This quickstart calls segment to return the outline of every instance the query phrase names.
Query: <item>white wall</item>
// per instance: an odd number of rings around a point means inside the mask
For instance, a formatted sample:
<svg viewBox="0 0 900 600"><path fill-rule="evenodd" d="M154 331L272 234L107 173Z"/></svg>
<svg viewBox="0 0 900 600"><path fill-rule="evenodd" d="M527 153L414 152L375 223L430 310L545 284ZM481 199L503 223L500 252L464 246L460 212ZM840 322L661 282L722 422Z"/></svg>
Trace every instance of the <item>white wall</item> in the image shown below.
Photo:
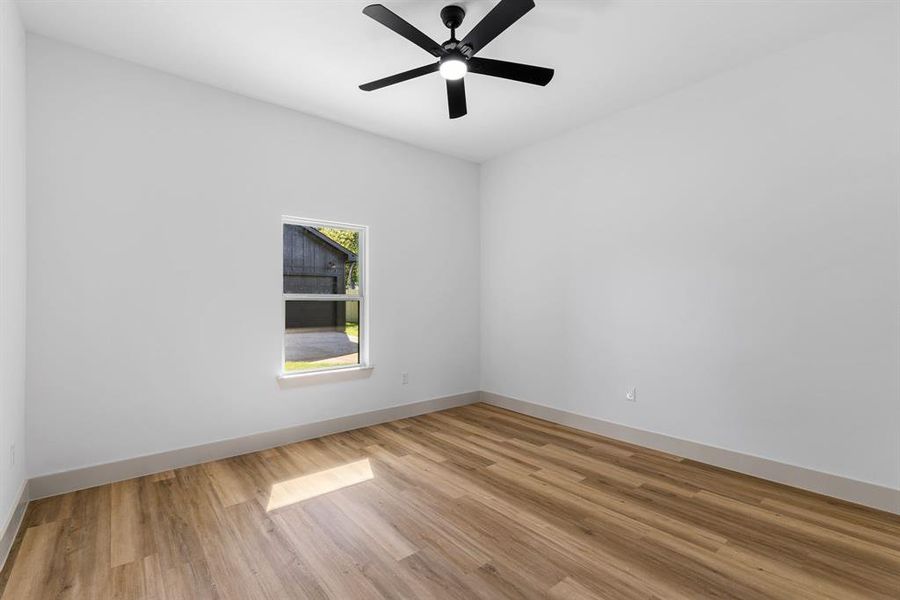
<svg viewBox="0 0 900 600"><path fill-rule="evenodd" d="M476 166L38 37L29 37L29 223L28 418L29 472L33 476L479 389L479 222ZM280 387L275 378L281 357L281 222L281 214L370 225L373 356L376 366L369 377ZM410 384L400 386L400 371L409 371Z"/></svg>
<svg viewBox="0 0 900 600"><path fill-rule="evenodd" d="M34 476L478 389L881 485L900 487L900 138L897 19L868 23L801 45L482 166L480 232L475 166L34 36L29 41L29 176L28 459ZM280 357L280 224L280 214L364 223L371 226L374 370L370 376L281 387L274 378ZM623 400L628 385L638 386L638 403ZM411 372L410 386L399 385L402 370Z"/></svg>
<svg viewBox="0 0 900 600"><path fill-rule="evenodd" d="M896 17L825 36L486 164L482 170L482 386L485 390L594 417L882 485L900 488L900 305L898 207L900 196L900 52ZM625 402L624 390L637 385L637 403Z"/></svg>
<svg viewBox="0 0 900 600"><path fill-rule="evenodd" d="M25 122L26 118L25 37L15 3L0 1L0 535L9 520L25 478L25 313L26 253ZM10 446L15 444L15 463L10 456Z"/></svg>

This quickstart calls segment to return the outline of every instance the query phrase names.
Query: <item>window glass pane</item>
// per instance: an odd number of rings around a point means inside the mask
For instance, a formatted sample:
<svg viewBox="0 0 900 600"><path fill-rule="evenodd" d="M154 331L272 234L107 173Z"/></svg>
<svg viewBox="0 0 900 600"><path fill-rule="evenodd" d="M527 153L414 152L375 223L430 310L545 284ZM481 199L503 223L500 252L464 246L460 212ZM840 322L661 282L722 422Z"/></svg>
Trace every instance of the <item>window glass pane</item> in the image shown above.
<svg viewBox="0 0 900 600"><path fill-rule="evenodd" d="M283 293L324 294L338 294L359 295L359 232L345 229L306 226L284 223L283 228Z"/></svg>
<svg viewBox="0 0 900 600"><path fill-rule="evenodd" d="M285 371L300 371L351 366L359 364L360 301L285 301L285 332L284 337Z"/></svg>

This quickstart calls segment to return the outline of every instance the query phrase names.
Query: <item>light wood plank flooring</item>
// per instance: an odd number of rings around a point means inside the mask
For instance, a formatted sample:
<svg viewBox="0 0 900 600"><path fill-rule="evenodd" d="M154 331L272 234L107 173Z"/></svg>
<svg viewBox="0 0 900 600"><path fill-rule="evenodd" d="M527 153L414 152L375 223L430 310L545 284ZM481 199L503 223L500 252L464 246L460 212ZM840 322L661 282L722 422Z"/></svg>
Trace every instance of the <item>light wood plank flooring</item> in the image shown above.
<svg viewBox="0 0 900 600"><path fill-rule="evenodd" d="M900 598L900 517L644 449L482 404L477 404L37 501L30 506L10 560L0 576L2 600L77 598L81 599L450 598L624 599L629 598L774 598L811 599Z"/></svg>

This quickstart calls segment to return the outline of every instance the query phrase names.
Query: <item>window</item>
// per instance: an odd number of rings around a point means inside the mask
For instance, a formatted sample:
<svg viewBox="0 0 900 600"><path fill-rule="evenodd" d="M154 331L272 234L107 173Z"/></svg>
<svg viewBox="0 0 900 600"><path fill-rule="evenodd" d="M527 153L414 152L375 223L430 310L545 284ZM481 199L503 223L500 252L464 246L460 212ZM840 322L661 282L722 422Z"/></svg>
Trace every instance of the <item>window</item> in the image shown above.
<svg viewBox="0 0 900 600"><path fill-rule="evenodd" d="M283 217L283 279L282 283L284 323L282 371L285 375L368 366L368 329L366 287L366 228L361 226Z"/></svg>

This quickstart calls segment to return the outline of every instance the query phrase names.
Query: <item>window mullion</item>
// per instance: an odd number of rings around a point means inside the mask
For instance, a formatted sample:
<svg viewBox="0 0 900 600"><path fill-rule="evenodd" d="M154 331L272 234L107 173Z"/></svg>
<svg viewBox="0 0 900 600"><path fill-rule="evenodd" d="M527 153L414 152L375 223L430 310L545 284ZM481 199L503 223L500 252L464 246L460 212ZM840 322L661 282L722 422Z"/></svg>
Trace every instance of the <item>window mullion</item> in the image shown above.
<svg viewBox="0 0 900 600"><path fill-rule="evenodd" d="M358 301L362 299L363 295L350 295L328 294L307 294L285 293L282 298L286 301Z"/></svg>

